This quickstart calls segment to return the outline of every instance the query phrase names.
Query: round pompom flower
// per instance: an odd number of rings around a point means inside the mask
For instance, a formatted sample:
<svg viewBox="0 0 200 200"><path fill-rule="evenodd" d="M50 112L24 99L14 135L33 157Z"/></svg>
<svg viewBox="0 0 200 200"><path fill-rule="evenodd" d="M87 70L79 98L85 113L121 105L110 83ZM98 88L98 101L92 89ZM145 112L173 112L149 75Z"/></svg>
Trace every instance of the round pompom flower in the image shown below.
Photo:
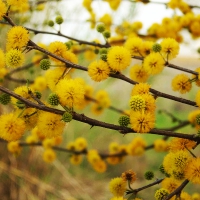
<svg viewBox="0 0 200 200"><path fill-rule="evenodd" d="M165 62L159 53L152 52L152 53L145 57L143 65L144 69L146 70L148 74L152 74L152 75L160 73L163 70Z"/></svg>
<svg viewBox="0 0 200 200"><path fill-rule="evenodd" d="M131 52L131 56L141 56L143 42L141 38L137 37L131 37L133 38L129 38L126 42L125 44L125 48L129 50Z"/></svg>
<svg viewBox="0 0 200 200"><path fill-rule="evenodd" d="M133 111L141 111L145 109L145 101L143 97L139 95L133 95L135 96L131 96L131 98L129 102L130 106Z"/></svg>
<svg viewBox="0 0 200 200"><path fill-rule="evenodd" d="M50 138L61 135L63 132L65 125L65 123L61 120L62 118L62 116L53 113L45 112L41 112L39 115L37 125L38 129L44 131L40 134L44 136L44 138Z"/></svg>
<svg viewBox="0 0 200 200"><path fill-rule="evenodd" d="M16 49L12 49L6 53L6 64L8 67L15 68L21 66L24 62L24 56L21 51L20 51Z"/></svg>
<svg viewBox="0 0 200 200"><path fill-rule="evenodd" d="M171 38L165 38L161 43L162 50L161 51L162 55L164 55L167 60L173 59L174 58L178 55L179 51L179 45L177 41L175 39Z"/></svg>
<svg viewBox="0 0 200 200"><path fill-rule="evenodd" d="M111 193L115 196L123 196L126 189L126 181L124 181L121 177L117 177L117 178L112 179L109 184L109 189Z"/></svg>
<svg viewBox="0 0 200 200"><path fill-rule="evenodd" d="M124 172L123 172L121 176L124 181L129 181L130 183L131 184L136 181L137 177L136 178L136 173L132 170L128 170Z"/></svg>
<svg viewBox="0 0 200 200"><path fill-rule="evenodd" d="M100 81L107 79L109 75L110 71L108 64L102 60L98 60L100 61L95 61L91 63L90 64L88 67L88 73L92 80L99 82Z"/></svg>
<svg viewBox="0 0 200 200"><path fill-rule="evenodd" d="M72 107L74 106L78 106L84 101L84 97L85 91L83 85L76 79L72 79L66 80L68 79L63 79L57 84L56 89L56 91L55 91L59 98L61 105L66 106Z"/></svg>
<svg viewBox="0 0 200 200"><path fill-rule="evenodd" d="M155 117L152 113L138 112L134 112L132 113L131 113L130 117L130 121L132 129L138 133L148 133L153 127L154 129L155 123Z"/></svg>
<svg viewBox="0 0 200 200"><path fill-rule="evenodd" d="M4 68L5 66L5 55L2 49L0 49L0 69Z"/></svg>
<svg viewBox="0 0 200 200"><path fill-rule="evenodd" d="M52 163L56 158L56 156L55 151L50 148L47 149L46 148L43 154L43 160L48 163Z"/></svg>
<svg viewBox="0 0 200 200"><path fill-rule="evenodd" d="M167 196L169 194L168 190L167 190L163 188L159 189L158 189L155 194L155 199L158 200L164 200Z"/></svg>
<svg viewBox="0 0 200 200"><path fill-rule="evenodd" d="M109 65L112 69L116 71L120 71L126 68L130 65L131 59L131 55L130 53L126 48L118 46L114 46L116 47L112 47L109 51L107 55L107 60Z"/></svg>
<svg viewBox="0 0 200 200"><path fill-rule="evenodd" d="M0 120L0 137L5 140L10 142L11 141L15 141L20 139L24 133L26 128L25 123L21 118L17 118L13 113L8 113L10 114L1 115Z"/></svg>
<svg viewBox="0 0 200 200"><path fill-rule="evenodd" d="M140 82L146 82L149 76L149 74L147 72L141 65L137 64L133 66L130 70L130 78L135 81Z"/></svg>
<svg viewBox="0 0 200 200"><path fill-rule="evenodd" d="M192 85L188 76L184 74L180 74L176 76L175 76L172 81L172 88L174 91L178 91L182 94L183 94L190 91L192 87Z"/></svg>
<svg viewBox="0 0 200 200"><path fill-rule="evenodd" d="M0 21L5 13L6 13L7 9L5 3L2 2L2 0L0 2Z"/></svg>
<svg viewBox="0 0 200 200"><path fill-rule="evenodd" d="M19 26L15 26L13 27L8 31L7 38L7 50L14 49L18 49L20 50L21 48L26 46L29 40L29 34L28 30L27 30L23 27Z"/></svg>
<svg viewBox="0 0 200 200"><path fill-rule="evenodd" d="M132 95L138 95L149 94L150 86L149 84L145 83L138 83L140 84L136 84L133 88L131 94Z"/></svg>
<svg viewBox="0 0 200 200"><path fill-rule="evenodd" d="M185 171L185 177L193 183L198 184L200 184L200 157L196 158L192 158L188 165L187 166L186 170Z"/></svg>

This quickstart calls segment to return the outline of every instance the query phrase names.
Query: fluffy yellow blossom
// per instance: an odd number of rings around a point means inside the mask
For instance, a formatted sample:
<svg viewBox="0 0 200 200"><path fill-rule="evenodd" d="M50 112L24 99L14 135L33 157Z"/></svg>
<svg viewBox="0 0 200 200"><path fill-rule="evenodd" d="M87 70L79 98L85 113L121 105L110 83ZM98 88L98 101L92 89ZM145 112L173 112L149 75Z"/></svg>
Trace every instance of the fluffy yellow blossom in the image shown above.
<svg viewBox="0 0 200 200"><path fill-rule="evenodd" d="M109 31L111 24L112 26L112 19L111 15L110 15L108 13L104 14L101 18L100 16L99 22L101 22L105 25L106 29L108 29Z"/></svg>
<svg viewBox="0 0 200 200"><path fill-rule="evenodd" d="M20 50L27 45L27 44L29 40L29 34L28 30L27 30L23 27L19 26L15 26L13 27L9 30L7 34L7 38L6 49L8 50L12 49L16 49Z"/></svg>
<svg viewBox="0 0 200 200"><path fill-rule="evenodd" d="M48 48L49 51L55 55L59 57L62 57L63 59L63 54L67 51L67 47L64 43L59 41L57 41L50 43L50 44ZM56 62L60 62L60 61L50 56L50 59Z"/></svg>
<svg viewBox="0 0 200 200"><path fill-rule="evenodd" d="M196 103L199 108L200 106L200 90L198 90L198 91L195 98Z"/></svg>
<svg viewBox="0 0 200 200"><path fill-rule="evenodd" d="M200 194L198 193L194 193L192 196L192 200L200 200Z"/></svg>
<svg viewBox="0 0 200 200"><path fill-rule="evenodd" d="M192 79L196 78L197 77L198 77L195 81L196 84L199 88L200 86L200 67L199 67L195 69L195 72L198 72L199 74L198 76L194 75L192 75Z"/></svg>
<svg viewBox="0 0 200 200"><path fill-rule="evenodd" d="M5 55L2 49L0 49L0 69L5 67Z"/></svg>
<svg viewBox="0 0 200 200"><path fill-rule="evenodd" d="M152 129L154 128L155 124L155 118L154 114L150 113L138 112L135 112L131 113L130 117L130 121L132 129L138 133L147 133Z"/></svg>
<svg viewBox="0 0 200 200"><path fill-rule="evenodd" d="M132 170L128 170L124 172L124 174L123 172L121 176L124 181L129 181L130 185L131 184L136 181L137 177L136 179L136 173Z"/></svg>
<svg viewBox="0 0 200 200"><path fill-rule="evenodd" d="M152 47L154 43L153 41L144 41L142 47L141 45L141 50L140 50L142 55L145 56L146 56L153 52L152 49Z"/></svg>
<svg viewBox="0 0 200 200"><path fill-rule="evenodd" d="M17 7L20 6L18 7L23 6L21 5L27 3L27 0L7 0L7 4L10 6L15 6Z"/></svg>
<svg viewBox="0 0 200 200"><path fill-rule="evenodd" d="M1 0L0 1L0 21L5 13L6 13L7 9L5 3Z"/></svg>
<svg viewBox="0 0 200 200"><path fill-rule="evenodd" d="M74 143L76 151L77 150L78 151L82 151L86 149L87 147L87 142L85 138L81 137L80 137L76 139Z"/></svg>
<svg viewBox="0 0 200 200"><path fill-rule="evenodd" d="M172 192L177 188L178 188L181 183L181 182L175 179L170 177L171 178L166 178L161 182L162 186L162 188L168 189L167 190L171 193Z"/></svg>
<svg viewBox="0 0 200 200"><path fill-rule="evenodd" d="M174 91L178 91L182 94L186 93L190 91L192 87L192 85L188 76L184 74L180 74L176 76L175 76L172 81L172 88Z"/></svg>
<svg viewBox="0 0 200 200"><path fill-rule="evenodd" d="M179 51L179 45L177 41L175 39L171 38L165 38L161 43L162 50L161 51L162 55L164 55L164 57L168 60L170 60L174 58L178 55Z"/></svg>
<svg viewBox="0 0 200 200"><path fill-rule="evenodd" d="M15 68L22 66L22 65L24 62L24 56L21 51L20 51L16 49L13 49L9 50L6 54L6 64L8 67Z"/></svg>
<svg viewBox="0 0 200 200"><path fill-rule="evenodd" d="M145 112L154 113L154 112L156 108L156 101L154 97L150 94L144 94L140 96L142 96L142 97L145 101Z"/></svg>
<svg viewBox="0 0 200 200"><path fill-rule="evenodd" d="M102 160L99 160L92 165L93 169L97 172L100 173L104 173L106 171L107 167L107 166L105 161L101 159Z"/></svg>
<svg viewBox="0 0 200 200"><path fill-rule="evenodd" d="M145 69L144 69L142 65L137 64L133 66L132 66L130 70L130 78L135 81L140 82L146 82L149 76L149 75Z"/></svg>
<svg viewBox="0 0 200 200"><path fill-rule="evenodd" d="M193 183L200 184L200 157L196 158L192 158L188 165L186 170L185 171L185 177Z"/></svg>
<svg viewBox="0 0 200 200"><path fill-rule="evenodd" d="M65 53L64 51L62 55L64 59L72 63L77 64L78 63L78 59L76 55L70 51L65 51ZM65 65L67 66L65 67L71 67L69 66Z"/></svg>
<svg viewBox="0 0 200 200"><path fill-rule="evenodd" d="M25 123L21 118L17 118L17 116L12 113L8 113L10 114L5 114L0 116L0 137L5 140L10 142L11 141L15 141L20 139L24 133L26 128Z"/></svg>
<svg viewBox="0 0 200 200"><path fill-rule="evenodd" d="M131 52L131 56L141 56L142 51L142 47L143 43L142 39L138 37L134 37L127 39L127 40L125 44L125 48L126 48Z"/></svg>
<svg viewBox="0 0 200 200"><path fill-rule="evenodd" d="M128 154L133 155L133 156L136 155L142 155L144 153L146 145L147 145L145 141L142 137L138 137L134 138L128 146L127 149Z"/></svg>
<svg viewBox="0 0 200 200"><path fill-rule="evenodd" d="M181 195L180 196L181 200L194 200L192 198L189 194L185 192L181 192Z"/></svg>
<svg viewBox="0 0 200 200"><path fill-rule="evenodd" d="M62 116L52 113L45 112L41 112L39 115L37 123L37 126L39 130L43 130L41 134L43 134L45 138L50 138L61 135L63 132L65 125L65 123L61 120Z"/></svg>
<svg viewBox="0 0 200 200"><path fill-rule="evenodd" d="M13 142L8 142L7 147L8 151L16 155L19 155L22 149L22 148L19 143L19 141L11 141Z"/></svg>
<svg viewBox="0 0 200 200"><path fill-rule="evenodd" d="M133 88L131 94L132 95L136 95L149 94L150 85L146 83L138 83L140 84L136 84Z"/></svg>
<svg viewBox="0 0 200 200"><path fill-rule="evenodd" d="M88 67L88 73L92 80L99 82L100 81L107 79L109 75L110 71L109 67L107 63L101 60L97 61L95 61L91 63L90 64Z"/></svg>
<svg viewBox="0 0 200 200"><path fill-rule="evenodd" d="M194 146L195 148L196 142L194 141L182 138L174 138L170 141L169 146L169 150L173 152L181 150L191 150Z"/></svg>
<svg viewBox="0 0 200 200"><path fill-rule="evenodd" d="M48 163L52 163L56 158L56 156L55 151L50 148L47 149L46 148L43 154L43 160Z"/></svg>
<svg viewBox="0 0 200 200"><path fill-rule="evenodd" d="M70 163L74 164L72 165L77 165L81 164L81 163L83 159L82 155L75 155L75 154L71 156L70 159Z"/></svg>
<svg viewBox="0 0 200 200"><path fill-rule="evenodd" d="M160 73L162 71L164 67L165 62L159 53L155 52L152 52L152 53L145 57L143 64L144 69L148 72L146 73L152 74L152 75Z"/></svg>
<svg viewBox="0 0 200 200"><path fill-rule="evenodd" d="M166 151L168 147L167 142L165 140L161 139L158 139L154 141L154 147L155 151L160 152Z"/></svg>
<svg viewBox="0 0 200 200"><path fill-rule="evenodd" d="M156 189L155 195L155 199L158 200L163 200L168 196L169 192L167 189L161 188L157 190Z"/></svg>
<svg viewBox="0 0 200 200"><path fill-rule="evenodd" d="M110 67L112 69L116 71L120 71L126 68L130 65L131 59L131 55L129 51L125 48L120 46L116 46L112 47L109 51L107 55L107 60Z"/></svg>
<svg viewBox="0 0 200 200"><path fill-rule="evenodd" d="M47 85L45 77L41 76L37 76L34 81L34 83L30 86L34 89L33 90L42 92L43 91L47 88Z"/></svg>
<svg viewBox="0 0 200 200"><path fill-rule="evenodd" d="M109 185L109 189L110 191L113 195L118 197L123 196L126 189L126 181L125 181L120 177L116 177L118 178L114 178L110 181Z"/></svg>
<svg viewBox="0 0 200 200"><path fill-rule="evenodd" d="M60 102L63 106L67 106L71 107L82 104L82 103L84 100L84 93L85 93L83 85L76 79L72 79L66 80L68 79L63 79L57 84L56 89L56 91L55 91L59 97Z"/></svg>

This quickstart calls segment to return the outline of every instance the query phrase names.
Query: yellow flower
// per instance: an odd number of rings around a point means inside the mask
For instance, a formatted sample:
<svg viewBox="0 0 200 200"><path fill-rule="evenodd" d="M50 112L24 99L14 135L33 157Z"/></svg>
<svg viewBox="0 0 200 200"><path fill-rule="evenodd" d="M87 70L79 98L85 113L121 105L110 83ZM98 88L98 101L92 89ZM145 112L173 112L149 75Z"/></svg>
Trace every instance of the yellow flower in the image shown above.
<svg viewBox="0 0 200 200"><path fill-rule="evenodd" d="M128 146L127 149L127 151L129 155L134 155L132 156L137 155L142 155L144 153L146 145L147 145L144 139L140 137L135 137L137 138L134 138Z"/></svg>
<svg viewBox="0 0 200 200"><path fill-rule="evenodd" d="M180 74L176 76L175 76L172 81L172 88L174 91L178 91L182 94L183 94L190 91L192 87L192 85L188 76L184 74Z"/></svg>
<svg viewBox="0 0 200 200"><path fill-rule="evenodd" d="M154 147L155 151L160 152L166 151L168 146L166 141L162 139L158 139L154 141Z"/></svg>
<svg viewBox="0 0 200 200"><path fill-rule="evenodd" d="M101 160L101 156L100 158L99 154L96 149L92 149L88 151L87 154L87 159L89 163L93 165L100 160Z"/></svg>
<svg viewBox="0 0 200 200"><path fill-rule="evenodd" d="M133 66L130 70L130 78L135 81L140 82L146 82L149 76L147 72L141 65L137 64Z"/></svg>
<svg viewBox="0 0 200 200"><path fill-rule="evenodd" d="M200 200L200 194L198 193L194 193L192 196L192 200Z"/></svg>
<svg viewBox="0 0 200 200"><path fill-rule="evenodd" d="M92 80L99 82L108 78L110 71L109 67L107 63L101 60L97 61L95 61L91 63L90 64L88 67L88 73Z"/></svg>
<svg viewBox="0 0 200 200"><path fill-rule="evenodd" d="M82 5L88 10L92 10L91 6L92 0L83 0Z"/></svg>
<svg viewBox="0 0 200 200"><path fill-rule="evenodd" d="M110 191L113 195L118 197L123 196L125 191L126 191L126 182L120 177L116 177L118 178L114 178L110 181L109 185L109 189Z"/></svg>
<svg viewBox="0 0 200 200"><path fill-rule="evenodd" d="M70 158L70 162L74 165L78 165L82 162L83 158L82 155L72 155Z"/></svg>
<svg viewBox="0 0 200 200"><path fill-rule="evenodd" d="M0 49L0 69L5 67L5 55L2 49Z"/></svg>
<svg viewBox="0 0 200 200"><path fill-rule="evenodd" d="M138 83L140 84L136 84L132 90L131 95L137 95L148 94L149 93L150 85L146 83Z"/></svg>
<svg viewBox="0 0 200 200"><path fill-rule="evenodd" d="M170 193L172 192L177 188L178 188L181 183L181 182L175 179L170 177L171 178L165 178L161 183L163 188L167 189Z"/></svg>
<svg viewBox="0 0 200 200"><path fill-rule="evenodd" d="M0 137L5 140L10 142L11 141L15 141L20 139L24 133L26 128L25 123L21 118L17 118L13 113L8 113L10 114L5 114L0 116Z"/></svg>
<svg viewBox="0 0 200 200"><path fill-rule="evenodd" d="M47 149L46 148L43 154L43 160L48 163L52 163L56 158L56 154L55 154L54 150L53 150L50 148Z"/></svg>
<svg viewBox="0 0 200 200"><path fill-rule="evenodd" d="M49 51L55 55L59 57L62 57L63 59L63 54L67 51L67 47L66 46L63 42L57 41L51 43L50 44L48 48ZM50 58L51 60L56 62L60 62L60 61L50 56Z"/></svg>
<svg viewBox="0 0 200 200"><path fill-rule="evenodd" d="M8 151L16 155L19 155L20 151L21 153L22 148L19 144L19 141L11 141L13 142L8 142L7 147Z"/></svg>
<svg viewBox="0 0 200 200"><path fill-rule="evenodd" d="M182 191L180 196L181 200L193 200L191 196L187 193Z"/></svg>
<svg viewBox="0 0 200 200"><path fill-rule="evenodd" d="M112 26L112 19L111 15L110 15L106 13L106 14L103 15L99 20L99 22L103 22L101 23L105 24L106 29L108 29L109 31L111 24Z"/></svg>
<svg viewBox="0 0 200 200"><path fill-rule="evenodd" d="M67 106L71 107L81 105L84 100L84 93L85 93L83 85L76 79L72 79L66 80L68 79L63 79L57 84L56 89L56 91L55 91L59 97L60 102L63 106Z"/></svg>
<svg viewBox="0 0 200 200"><path fill-rule="evenodd" d="M169 192L167 189L161 188L157 190L156 189L155 195L155 199L158 200L163 200L168 196Z"/></svg>
<svg viewBox="0 0 200 200"><path fill-rule="evenodd" d="M173 177L179 180L183 179L184 177L184 170L186 169L189 162L191 158L187 151L183 151L182 150L175 152L171 152L166 155L164 159L163 164L165 171Z"/></svg>
<svg viewBox="0 0 200 200"><path fill-rule="evenodd" d="M131 98L129 102L129 104L132 110L135 111L141 111L145 109L145 102L144 98L140 95L135 95L131 96Z"/></svg>
<svg viewBox="0 0 200 200"><path fill-rule="evenodd" d="M131 59L131 55L129 51L123 47L117 46L113 46L115 47L112 47L109 51L107 55L107 59L108 63L111 68L112 69L116 71L120 71L126 68L130 65Z"/></svg>
<svg viewBox="0 0 200 200"><path fill-rule="evenodd" d="M7 4L10 6L14 6L18 7L23 6L21 5L27 3L27 0L7 0Z"/></svg>
<svg viewBox="0 0 200 200"><path fill-rule="evenodd" d="M138 37L131 37L133 38L129 38L126 42L125 44L125 48L126 48L131 52L131 56L141 56L142 51L142 47L143 43L142 39Z"/></svg>
<svg viewBox="0 0 200 200"><path fill-rule="evenodd" d="M170 141L169 146L169 150L173 152L181 150L191 150L194 146L195 148L196 142L191 140L180 138L174 138Z"/></svg>
<svg viewBox="0 0 200 200"><path fill-rule="evenodd" d="M140 96L145 100L145 112L149 112L153 113L155 111L156 107L156 101L154 97L150 94L144 94Z"/></svg>
<svg viewBox="0 0 200 200"><path fill-rule="evenodd" d="M27 44L29 40L29 34L27 30L23 27L19 26L15 26L13 27L8 31L7 38L6 49L8 50L12 49L16 49L20 50L27 45Z"/></svg>
<svg viewBox="0 0 200 200"><path fill-rule="evenodd" d="M104 160L100 159L102 160L99 160L92 165L93 169L97 172L100 173L104 173L106 171L107 167L107 166Z"/></svg>
<svg viewBox="0 0 200 200"><path fill-rule="evenodd" d="M122 0L116 0L112 1L114 0L110 1L108 0L108 2L110 6L111 9L116 10L117 10Z"/></svg>
<svg viewBox="0 0 200 200"><path fill-rule="evenodd" d="M72 63L77 64L78 63L78 59L76 55L73 53L69 51L65 51L65 53L64 51L62 55L64 59ZM65 67L71 67L69 66L65 65L67 66Z"/></svg>
<svg viewBox="0 0 200 200"><path fill-rule="evenodd" d="M185 171L185 177L193 183L200 184L200 157L196 158L192 158L188 165L187 164L187 169Z"/></svg>
<svg viewBox="0 0 200 200"><path fill-rule="evenodd" d="M86 149L87 147L87 142L85 138L81 137L80 137L76 139L74 143L76 151L77 150L78 151L82 151Z"/></svg>
<svg viewBox="0 0 200 200"><path fill-rule="evenodd" d="M0 1L0 21L5 13L6 13L7 9L5 3L1 0Z"/></svg>
<svg viewBox="0 0 200 200"><path fill-rule="evenodd" d="M140 49L142 55L146 56L153 52L152 47L154 43L153 41L144 41L141 47L141 51Z"/></svg>
<svg viewBox="0 0 200 200"><path fill-rule="evenodd" d="M196 70L194 71L199 73L197 80L195 80L196 85L199 87L200 87L200 67L199 67L195 69ZM196 75L192 75L192 79L196 78Z"/></svg>
<svg viewBox="0 0 200 200"><path fill-rule="evenodd" d="M152 53L145 57L143 64L144 69L148 72L146 73L152 74L152 75L160 73L162 71L164 67L165 62L159 53L155 52L152 52Z"/></svg>
<svg viewBox="0 0 200 200"><path fill-rule="evenodd" d="M9 50L6 54L6 64L8 67L15 68L22 66L22 65L24 62L24 56L21 51L20 51L16 49L13 49Z"/></svg>
<svg viewBox="0 0 200 200"><path fill-rule="evenodd" d="M33 90L42 92L43 91L47 88L47 85L45 77L41 76L37 76L34 81L34 83L30 86L34 89Z"/></svg>
<svg viewBox="0 0 200 200"><path fill-rule="evenodd" d="M200 90L197 91L199 92L197 92L195 100L198 107L200 107Z"/></svg>
<svg viewBox="0 0 200 200"><path fill-rule="evenodd" d="M148 113L142 112L135 112L131 113L130 117L130 121L132 129L138 133L147 133L152 129L154 128L155 124L155 118L154 114L150 113L146 112Z"/></svg>
<svg viewBox="0 0 200 200"><path fill-rule="evenodd" d="M37 126L39 130L42 130L42 132L41 134L46 138L50 138L61 135L63 132L65 125L65 123L61 120L62 116L52 113L45 112L41 112L39 115L37 123Z"/></svg>
<svg viewBox="0 0 200 200"><path fill-rule="evenodd" d="M165 38L161 43L162 50L161 51L162 55L168 60L170 60L174 58L178 55L179 51L179 45L177 41L175 39L171 38Z"/></svg>
<svg viewBox="0 0 200 200"><path fill-rule="evenodd" d="M131 184L136 181L137 177L136 179L136 173L132 170L127 170L129 171L124 171L126 172L122 173L121 178L125 181L129 181L130 185Z"/></svg>

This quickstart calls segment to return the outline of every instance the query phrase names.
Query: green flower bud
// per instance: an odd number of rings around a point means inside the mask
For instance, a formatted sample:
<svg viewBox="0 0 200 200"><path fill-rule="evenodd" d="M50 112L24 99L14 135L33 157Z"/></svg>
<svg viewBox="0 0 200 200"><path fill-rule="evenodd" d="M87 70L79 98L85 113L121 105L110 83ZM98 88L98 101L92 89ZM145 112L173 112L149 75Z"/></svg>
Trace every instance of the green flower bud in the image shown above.
<svg viewBox="0 0 200 200"><path fill-rule="evenodd" d="M48 70L49 69L51 64L50 60L46 59L42 59L40 62L40 68L43 70Z"/></svg>
<svg viewBox="0 0 200 200"><path fill-rule="evenodd" d="M107 54L101 54L100 57L103 61L107 62Z"/></svg>
<svg viewBox="0 0 200 200"><path fill-rule="evenodd" d="M154 173L152 171L149 171L145 172L144 176L146 180L152 180L154 177Z"/></svg>
<svg viewBox="0 0 200 200"><path fill-rule="evenodd" d="M49 95L47 100L50 105L55 106L59 105L59 98L57 94L53 93Z"/></svg>
<svg viewBox="0 0 200 200"><path fill-rule="evenodd" d="M97 54L99 53L99 49L95 48L94 53Z"/></svg>
<svg viewBox="0 0 200 200"><path fill-rule="evenodd" d="M54 22L51 20L48 21L48 26L53 27L54 26Z"/></svg>
<svg viewBox="0 0 200 200"><path fill-rule="evenodd" d="M196 122L199 126L200 125L200 114L196 116Z"/></svg>
<svg viewBox="0 0 200 200"><path fill-rule="evenodd" d="M58 25L59 23L59 25L63 23L63 19L62 16L57 16L55 20Z"/></svg>
<svg viewBox="0 0 200 200"><path fill-rule="evenodd" d="M98 24L96 28L96 29L99 33L103 33L105 30L105 25L103 24Z"/></svg>
<svg viewBox="0 0 200 200"><path fill-rule="evenodd" d="M108 49L106 48L101 48L99 51L100 54L107 54L108 53Z"/></svg>
<svg viewBox="0 0 200 200"><path fill-rule="evenodd" d="M39 91L35 91L34 94L36 97L36 98L40 99L42 96L42 95Z"/></svg>
<svg viewBox="0 0 200 200"><path fill-rule="evenodd" d="M109 31L104 31L103 34L104 37L108 39L108 37L109 39L111 35Z"/></svg>
<svg viewBox="0 0 200 200"><path fill-rule="evenodd" d="M22 101L18 100L17 99L16 106L20 109L24 109L26 106Z"/></svg>
<svg viewBox="0 0 200 200"><path fill-rule="evenodd" d="M152 50L155 52L160 52L162 48L160 44L156 43L154 45L153 43Z"/></svg>
<svg viewBox="0 0 200 200"><path fill-rule="evenodd" d="M65 42L65 46L66 45L68 50L71 48L72 44L69 40L68 42Z"/></svg>
<svg viewBox="0 0 200 200"><path fill-rule="evenodd" d="M73 118L72 114L68 112L65 112L62 117L62 120L65 122L70 122Z"/></svg>
<svg viewBox="0 0 200 200"><path fill-rule="evenodd" d="M4 93L0 95L0 103L4 105L6 105L10 102L11 98L9 94L5 93Z"/></svg>
<svg viewBox="0 0 200 200"><path fill-rule="evenodd" d="M118 123L120 124L120 126L126 127L130 124L130 120L129 116L120 116L119 121L118 119Z"/></svg>

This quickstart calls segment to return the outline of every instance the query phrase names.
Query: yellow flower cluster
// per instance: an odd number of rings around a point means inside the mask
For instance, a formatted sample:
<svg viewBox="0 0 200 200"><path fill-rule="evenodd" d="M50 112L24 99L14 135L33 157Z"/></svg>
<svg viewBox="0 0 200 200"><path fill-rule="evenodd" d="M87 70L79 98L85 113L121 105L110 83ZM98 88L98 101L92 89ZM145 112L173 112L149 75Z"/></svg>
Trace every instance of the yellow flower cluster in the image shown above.
<svg viewBox="0 0 200 200"><path fill-rule="evenodd" d="M130 99L130 105L131 109L130 116L130 120L131 126L133 130L139 133L145 133L149 132L153 127L154 129L155 121L155 114L154 114L156 106L155 105L155 100L153 96L149 93L149 89L150 87L148 84L144 83L139 83L133 88L132 95Z"/></svg>
<svg viewBox="0 0 200 200"><path fill-rule="evenodd" d="M7 9L5 3L1 0L0 1L0 21L5 13L6 13Z"/></svg>

